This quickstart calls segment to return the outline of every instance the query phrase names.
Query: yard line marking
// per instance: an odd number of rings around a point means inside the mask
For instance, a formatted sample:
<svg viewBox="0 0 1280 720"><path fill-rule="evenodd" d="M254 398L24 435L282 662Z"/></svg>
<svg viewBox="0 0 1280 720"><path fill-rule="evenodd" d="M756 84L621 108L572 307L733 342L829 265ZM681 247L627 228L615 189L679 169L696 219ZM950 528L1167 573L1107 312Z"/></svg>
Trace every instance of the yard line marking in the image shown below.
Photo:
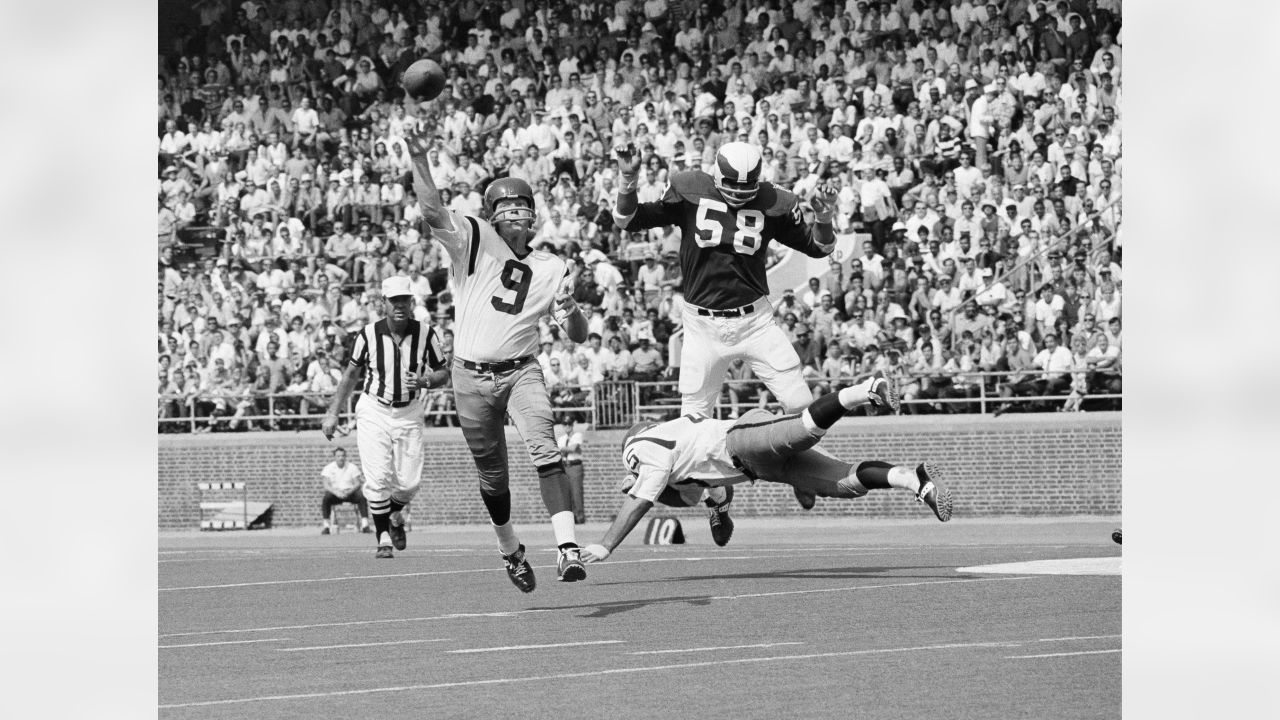
<svg viewBox="0 0 1280 720"><path fill-rule="evenodd" d="M1057 653L1041 654L1006 656L1006 659L1048 658L1098 654L1117 653L1121 652L1121 649L1109 649L1107 650L1100 650Z"/></svg>
<svg viewBox="0 0 1280 720"><path fill-rule="evenodd" d="M1122 572L1121 557L1116 556L1056 559L992 564L957 568L956 572L969 573L991 573L1065 575L1117 576Z"/></svg>
<svg viewBox="0 0 1280 720"><path fill-rule="evenodd" d="M182 632L160 634L160 638L261 632L269 632L363 625L482 618L503 618L535 613L558 612L566 609L574 611L579 607L517 610L482 613L456 613L434 616L407 618L396 618L282 626ZM1000 577L928 581L875 585L861 585L805 590L709 597L708 600L732 600L785 595L866 590L929 585L986 582L1005 582L1041 579L1045 576L1028 576L1024 577ZM661 600L645 603L651 605L684 603L687 599Z"/></svg>
<svg viewBox="0 0 1280 720"><path fill-rule="evenodd" d="M169 592L296 584L378 579L421 577L425 576L498 572L500 568L489 568L429 571L410 573L395 573L318 578L307 578L179 587L159 588L159 592ZM695 562L803 558L822 557L823 555L806 552L802 552L789 556L717 556L689 558L685 557L664 557L611 561L611 564L636 564L670 562ZM848 556L882 553L840 553L833 556ZM532 566L536 569L549 569L557 566L554 564Z"/></svg>
<svg viewBox="0 0 1280 720"><path fill-rule="evenodd" d="M321 578L309 578L289 580L260 581L212 585L160 588L158 592L169 592L263 586L360 580L395 578L405 578L449 574L492 572L497 570L491 568L475 569L440 571L429 571L408 573L361 575Z"/></svg>
<svg viewBox="0 0 1280 720"><path fill-rule="evenodd" d="M281 652L294 652L320 650L339 649L365 647L378 647L392 645L419 644L424 643L446 642L451 639L427 639L392 641L349 644L287 648L278 648L277 650Z"/></svg>
<svg viewBox="0 0 1280 720"><path fill-rule="evenodd" d="M1123 637L1119 634L1115 634L1113 635L1085 636L1079 636L1055 638L1040 639L1036 642L1049 642L1064 641L1081 640L1104 639L1113 639Z"/></svg>
<svg viewBox="0 0 1280 720"><path fill-rule="evenodd" d="M493 617L512 617L523 614L557 611L554 609L535 609L537 610L503 611L484 613L454 613L435 616L352 621L254 628L197 631L162 634L158 637L176 637L281 631L293 629L297 630L397 623Z"/></svg>
<svg viewBox="0 0 1280 720"><path fill-rule="evenodd" d="M728 646L675 649L631 652L630 655L640 655L663 654L692 652L711 651L733 649L758 648L771 647L785 645L795 645L804 644L801 642L778 642L776 643L768 643Z"/></svg>
<svg viewBox="0 0 1280 720"><path fill-rule="evenodd" d="M272 642L278 642L288 640L279 638L268 638L264 639L241 640L227 641L222 641L202 643L196 643L172 645L160 645L157 649L168 649L198 647L241 644Z"/></svg>
<svg viewBox="0 0 1280 720"><path fill-rule="evenodd" d="M948 580L925 581L880 585L866 585L787 591L780 591L765 593L758 593L729 596L716 596L709 598L713 600L729 600L802 594L837 592L859 590L880 589L894 587L909 587L929 585L982 582L1023 580L1038 579L1032 576L1026 577L1000 578L979 578Z"/></svg>
<svg viewBox="0 0 1280 720"><path fill-rule="evenodd" d="M482 648L464 649L445 651L451 654L459 654L478 653L515 650L538 649L594 645L615 644L624 642L620 640L602 640L600 641L590 641L548 644L523 645L511 646Z"/></svg>
<svg viewBox="0 0 1280 720"><path fill-rule="evenodd" d="M378 693L416 691L487 685L494 685L582 678L738 664L788 661L892 653L976 648L1007 647L1009 642L976 642L832 652L750 658L740 658L651 666L620 668L549 675L502 678L390 687L381 687L324 692L200 701L195 702L160 704L159 709L169 709L275 701L303 700Z"/></svg>

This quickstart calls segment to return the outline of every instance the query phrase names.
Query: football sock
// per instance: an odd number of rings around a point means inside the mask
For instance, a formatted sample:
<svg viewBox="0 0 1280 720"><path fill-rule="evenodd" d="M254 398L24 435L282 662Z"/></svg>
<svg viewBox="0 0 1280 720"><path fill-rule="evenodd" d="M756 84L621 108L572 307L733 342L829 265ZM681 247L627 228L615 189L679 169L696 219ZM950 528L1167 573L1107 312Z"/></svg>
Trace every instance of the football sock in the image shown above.
<svg viewBox="0 0 1280 720"><path fill-rule="evenodd" d="M518 549L520 544L515 532L514 528L510 522L500 525L494 524L493 528L497 537L500 551L503 555L509 555L513 553Z"/></svg>
<svg viewBox="0 0 1280 720"><path fill-rule="evenodd" d="M847 410L852 410L868 403L870 391L875 381L875 378L870 378L857 385L841 389L838 394L840 404Z"/></svg>
<svg viewBox="0 0 1280 720"><path fill-rule="evenodd" d="M563 463L557 462L537 468L542 499L547 510L553 517L561 511L572 511L572 500L568 478Z"/></svg>
<svg viewBox="0 0 1280 720"><path fill-rule="evenodd" d="M384 532L389 532L390 522L390 517L388 513L374 513L373 518L374 526L376 535L380 538Z"/></svg>
<svg viewBox="0 0 1280 720"><path fill-rule="evenodd" d="M813 435L819 435L823 433L842 417L847 409L851 409L851 407L844 405L841 398L846 391L842 390L839 394L827 394L817 399L801 413L802 420ZM823 432L814 432L819 429Z"/></svg>
<svg viewBox="0 0 1280 720"><path fill-rule="evenodd" d="M881 489L893 487L918 492L920 487L920 483L915 472L908 468L894 465L880 461L865 461L859 464L855 472L856 479L865 487L869 489Z"/></svg>
<svg viewBox="0 0 1280 720"><path fill-rule="evenodd" d="M481 496L494 526L505 525L509 522L510 516L511 500L509 491L505 491L498 495L491 495L487 494L482 491Z"/></svg>
<svg viewBox="0 0 1280 720"><path fill-rule="evenodd" d="M709 488L706 492L706 497L705 502L708 507L715 507L724 503L727 499L727 490L721 486Z"/></svg>
<svg viewBox="0 0 1280 720"><path fill-rule="evenodd" d="M394 513L399 511L405 507L405 503L401 503L393 498L389 499L390 505L390 512Z"/></svg>
<svg viewBox="0 0 1280 720"><path fill-rule="evenodd" d="M551 522L557 544L562 547L568 544L576 546L575 528L573 512L570 509L555 513L551 517Z"/></svg>

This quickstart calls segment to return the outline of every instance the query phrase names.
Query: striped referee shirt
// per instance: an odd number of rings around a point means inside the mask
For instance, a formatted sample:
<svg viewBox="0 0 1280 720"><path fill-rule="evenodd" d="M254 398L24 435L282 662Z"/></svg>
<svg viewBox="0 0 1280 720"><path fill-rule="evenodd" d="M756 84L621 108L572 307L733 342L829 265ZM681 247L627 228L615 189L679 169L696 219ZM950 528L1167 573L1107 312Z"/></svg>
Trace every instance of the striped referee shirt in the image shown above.
<svg viewBox="0 0 1280 720"><path fill-rule="evenodd" d="M410 319L407 328L398 343L391 331L389 321L385 318L365 326L355 338L349 361L350 365L365 368L365 377L362 389L364 393L393 404L416 399L417 390L403 385L404 372L424 373L426 369L437 370L444 366L445 360L438 337L431 325Z"/></svg>

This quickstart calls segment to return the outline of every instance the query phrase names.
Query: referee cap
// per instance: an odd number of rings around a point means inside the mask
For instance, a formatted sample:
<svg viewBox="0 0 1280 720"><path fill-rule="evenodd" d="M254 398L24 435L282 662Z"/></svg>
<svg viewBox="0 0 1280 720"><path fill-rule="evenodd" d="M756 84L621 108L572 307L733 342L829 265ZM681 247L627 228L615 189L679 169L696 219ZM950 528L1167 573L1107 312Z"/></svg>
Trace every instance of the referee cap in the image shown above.
<svg viewBox="0 0 1280 720"><path fill-rule="evenodd" d="M393 276L387 278L382 281L381 290L383 296L388 299L398 296L412 295L411 280L406 276Z"/></svg>

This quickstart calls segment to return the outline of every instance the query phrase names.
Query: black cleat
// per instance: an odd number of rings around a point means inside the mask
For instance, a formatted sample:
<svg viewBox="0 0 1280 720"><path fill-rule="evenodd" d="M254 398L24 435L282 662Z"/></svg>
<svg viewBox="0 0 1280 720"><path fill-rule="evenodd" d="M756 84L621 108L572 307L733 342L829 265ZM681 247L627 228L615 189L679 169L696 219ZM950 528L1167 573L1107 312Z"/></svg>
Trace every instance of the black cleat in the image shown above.
<svg viewBox="0 0 1280 720"><path fill-rule="evenodd" d="M373 529L370 525L365 525L360 532L364 534L373 534Z"/></svg>
<svg viewBox="0 0 1280 720"><path fill-rule="evenodd" d="M506 566L507 573L512 583L523 592L528 593L533 591L536 586L536 579L532 568L526 559L526 552L525 547L522 543L514 553L502 556Z"/></svg>
<svg viewBox="0 0 1280 720"><path fill-rule="evenodd" d="M709 521L712 538L716 545L723 547L730 541L734 530L734 523L729 514L730 505L733 495L733 486L725 486L726 492L726 499L721 504L713 504L709 497L705 502L709 508Z"/></svg>
<svg viewBox="0 0 1280 720"><path fill-rule="evenodd" d="M320 534L323 535L327 535L331 534L331 532L330 528L326 526L327 527L323 527Z"/></svg>
<svg viewBox="0 0 1280 720"><path fill-rule="evenodd" d="M379 545L375 554L375 558L380 559L390 559L394 557L391 545Z"/></svg>
<svg viewBox="0 0 1280 720"><path fill-rule="evenodd" d="M407 540L404 525L403 517L399 511L390 513L389 524L389 533L392 543L396 550L405 550L407 546Z"/></svg>
<svg viewBox="0 0 1280 720"><path fill-rule="evenodd" d="M816 502L816 494L799 488L793 488L796 499L801 507L806 511L812 509Z"/></svg>
<svg viewBox="0 0 1280 720"><path fill-rule="evenodd" d="M1122 529L1117 529L1112 532L1112 538L1114 542L1118 544L1122 544Z"/></svg>
<svg viewBox="0 0 1280 720"><path fill-rule="evenodd" d="M562 582L575 582L586 579L586 571L584 563L580 559L580 548L574 547L560 550L557 565L558 580Z"/></svg>
<svg viewBox="0 0 1280 720"><path fill-rule="evenodd" d="M876 371L869 395L869 399L872 406L882 411L897 413L900 407L900 400L895 382L884 375L883 371Z"/></svg>
<svg viewBox="0 0 1280 720"><path fill-rule="evenodd" d="M916 496L917 501L925 503L931 508L940 521L946 522L951 518L952 510L952 496L950 490L941 484L941 469L931 461L927 461L916 467L916 473L920 481L921 486Z"/></svg>

